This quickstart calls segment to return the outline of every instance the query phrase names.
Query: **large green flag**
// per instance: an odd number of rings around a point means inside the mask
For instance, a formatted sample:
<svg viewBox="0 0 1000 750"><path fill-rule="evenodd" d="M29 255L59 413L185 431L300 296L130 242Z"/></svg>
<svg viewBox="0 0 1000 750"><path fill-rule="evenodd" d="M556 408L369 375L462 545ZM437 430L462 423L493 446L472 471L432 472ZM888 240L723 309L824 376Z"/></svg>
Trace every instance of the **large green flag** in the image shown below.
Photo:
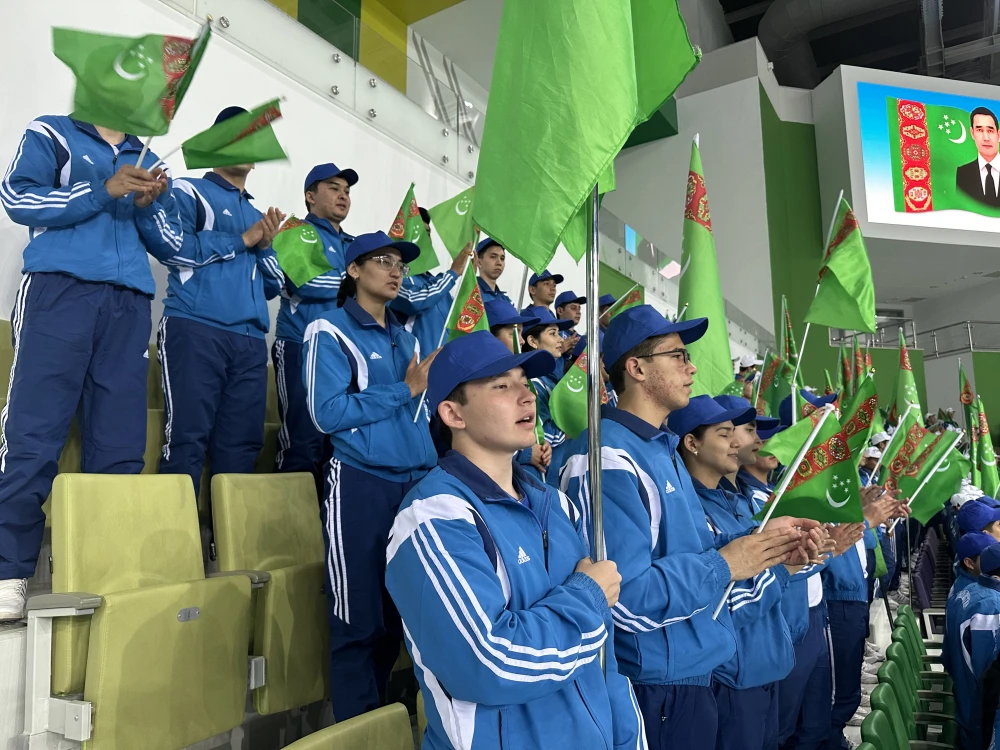
<svg viewBox="0 0 1000 750"><path fill-rule="evenodd" d="M849 447L857 465L860 461L862 451L867 447L875 422L875 416L878 411L878 403L874 377L868 375L862 381L855 395L845 407L841 409L840 423Z"/></svg>
<svg viewBox="0 0 1000 750"><path fill-rule="evenodd" d="M606 172L634 129L662 106L698 61L675 0L505 0L503 8L478 169L474 214L476 224L539 274L546 268L563 236L590 198L595 185Z"/></svg>
<svg viewBox="0 0 1000 750"><path fill-rule="evenodd" d="M207 129L183 142L182 151L186 167L190 169L211 168L286 159L286 155L270 124L281 117L279 100L275 99L248 112L234 116Z"/></svg>
<svg viewBox="0 0 1000 750"><path fill-rule="evenodd" d="M787 307L786 295L782 295L782 302L781 311L782 316L781 329L782 331L779 350L780 354L794 371L798 361L798 351L790 314ZM801 388L803 384L803 376L801 371L798 373L797 384Z"/></svg>
<svg viewBox="0 0 1000 750"><path fill-rule="evenodd" d="M469 333L482 330L489 331L489 325L477 278L471 262L466 266L458 288L450 316L446 326L449 332L447 340L450 341Z"/></svg>
<svg viewBox="0 0 1000 750"><path fill-rule="evenodd" d="M475 187L473 186L451 198L429 209L433 224L446 249L453 259L471 242L475 241L476 231L473 219L473 204Z"/></svg>
<svg viewBox="0 0 1000 750"><path fill-rule="evenodd" d="M791 383L793 373L792 369L785 360L776 354L767 351L754 391L754 402L758 415L776 417L779 413L780 403L792 392Z"/></svg>
<svg viewBox="0 0 1000 750"><path fill-rule="evenodd" d="M840 345L840 361L839 363L840 375L839 374L841 398L844 399L849 398L853 390L853 368L850 353L845 348L843 340Z"/></svg>
<svg viewBox="0 0 1000 750"><path fill-rule="evenodd" d="M691 395L718 395L732 381L733 371L723 296L721 292L718 267L707 194L698 144L695 140L692 145L683 227L682 264L679 280L678 309L686 308L685 319L709 318L707 333L701 339L686 345L697 368Z"/></svg>
<svg viewBox="0 0 1000 750"><path fill-rule="evenodd" d="M773 515L808 518L822 522L835 522L854 523L863 521L860 479L845 431L832 416L826 419L813 443L797 466L788 470L795 473L780 500ZM806 436L799 440L799 451L822 415L822 411L815 411L795 425L769 440L761 450L773 451L772 443L794 430L804 431ZM797 452L788 460L795 460ZM766 513L765 508L759 515Z"/></svg>
<svg viewBox="0 0 1000 750"><path fill-rule="evenodd" d="M967 437L969 441L969 458L971 465L970 480L976 487L981 487L981 475L978 454L980 439L978 402L960 360L959 361L959 373L960 399L963 409Z"/></svg>
<svg viewBox="0 0 1000 750"><path fill-rule="evenodd" d="M416 244L420 247L420 255L410 263L410 274L415 276L435 268L438 264L437 256L423 222L414 193L414 185L412 182L390 228L387 233L389 237L395 240L403 240Z"/></svg>
<svg viewBox="0 0 1000 750"><path fill-rule="evenodd" d="M1000 477L998 473L992 440L985 410L980 396L977 400L979 443L977 454L981 482L979 486L987 496L996 498L998 490L1000 490Z"/></svg>
<svg viewBox="0 0 1000 750"><path fill-rule="evenodd" d="M814 411L805 417L797 420L795 424L783 430L765 442L760 449L761 455L776 457L782 465L787 466L792 464L819 420L822 412ZM831 415L826 421L835 420L835 415Z"/></svg>
<svg viewBox="0 0 1000 750"><path fill-rule="evenodd" d="M904 412L883 454L882 463L886 470L886 485L893 489L898 482L898 478L920 450L922 445L929 442L931 433L923 428L920 423L920 416L917 407Z"/></svg>
<svg viewBox="0 0 1000 750"><path fill-rule="evenodd" d="M890 414L890 422L896 422L906 410L910 404L914 404L917 415L918 421L922 420L921 406L904 336L902 329L899 330L899 369L897 375L895 395Z"/></svg>
<svg viewBox="0 0 1000 750"><path fill-rule="evenodd" d="M279 265L284 273L293 284L300 287L320 275L333 269L326 256L325 249L317 230L311 223L299 220L294 215L289 217L275 236L272 243Z"/></svg>
<svg viewBox="0 0 1000 750"><path fill-rule="evenodd" d="M549 407L553 422L570 438L575 438L588 427L587 387L587 349L586 347L566 373L552 389L549 400ZM602 403L608 403L608 396L603 381L600 385Z"/></svg>
<svg viewBox="0 0 1000 750"><path fill-rule="evenodd" d="M72 117L81 121L140 136L162 135L166 133L187 90L211 35L210 27L206 24L196 39L154 34L137 37L122 37L63 28L53 28L53 53L72 70L76 79Z"/></svg>
<svg viewBox="0 0 1000 750"><path fill-rule="evenodd" d="M961 487L961 480L969 473L969 461L953 448L960 436L950 430L934 435L922 444L920 452L916 454L896 480L894 489L899 489L903 498L909 499L912 517L925 525Z"/></svg>
<svg viewBox="0 0 1000 750"><path fill-rule="evenodd" d="M874 286L867 253L858 223L849 205L842 197L834 223L834 232L827 245L819 275L819 285L815 296L805 317L805 321L835 328L874 333L876 328Z"/></svg>

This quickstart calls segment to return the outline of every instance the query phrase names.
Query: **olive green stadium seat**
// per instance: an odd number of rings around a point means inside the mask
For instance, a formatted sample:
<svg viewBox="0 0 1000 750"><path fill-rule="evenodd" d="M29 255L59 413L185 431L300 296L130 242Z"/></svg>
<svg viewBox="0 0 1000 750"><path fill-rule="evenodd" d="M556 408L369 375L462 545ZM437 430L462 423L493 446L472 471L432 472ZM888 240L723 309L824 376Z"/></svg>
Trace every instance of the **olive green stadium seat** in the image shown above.
<svg viewBox="0 0 1000 750"><path fill-rule="evenodd" d="M148 347L149 364L147 378L147 408L163 410L165 407L162 386L162 372L160 364L158 360L157 348L154 343Z"/></svg>
<svg viewBox="0 0 1000 750"><path fill-rule="evenodd" d="M254 467L254 473L274 473L275 459L278 448L278 433L280 429L280 425L273 423L265 423L263 445ZM199 516L207 521L212 515L212 477L210 471L210 459L206 456L201 479L198 497Z"/></svg>
<svg viewBox="0 0 1000 750"><path fill-rule="evenodd" d="M219 571L254 570L268 572L271 578L256 592L251 656L264 658L264 684L252 691L255 709L264 716L322 700L329 696L329 634L326 599L322 592L325 579L323 538L314 478L310 473L278 474L222 474L214 476L212 484L214 534Z"/></svg>
<svg viewBox="0 0 1000 750"><path fill-rule="evenodd" d="M427 724L422 691L418 691L417 696L417 726L419 742L422 743Z"/></svg>
<svg viewBox="0 0 1000 750"><path fill-rule="evenodd" d="M53 593L28 600L28 673L26 697L26 733L86 740L87 750L115 750L140 747L149 750L180 748L234 728L242 723L246 699L251 591L251 578L244 574L205 578L197 515L190 481L186 475L127 475L63 474L56 477L52 498Z"/></svg>
<svg viewBox="0 0 1000 750"><path fill-rule="evenodd" d="M870 696L871 707L882 711L890 718L896 732L902 732L908 740L928 740L928 727L940 727L939 742L948 747L955 747L958 731L954 717L942 713L914 712L909 703L896 694L892 685L885 683L875 687Z"/></svg>
<svg viewBox="0 0 1000 750"><path fill-rule="evenodd" d="M413 750L414 746L411 725L406 709L402 704L396 703L363 714L314 733L287 746L287 750Z"/></svg>

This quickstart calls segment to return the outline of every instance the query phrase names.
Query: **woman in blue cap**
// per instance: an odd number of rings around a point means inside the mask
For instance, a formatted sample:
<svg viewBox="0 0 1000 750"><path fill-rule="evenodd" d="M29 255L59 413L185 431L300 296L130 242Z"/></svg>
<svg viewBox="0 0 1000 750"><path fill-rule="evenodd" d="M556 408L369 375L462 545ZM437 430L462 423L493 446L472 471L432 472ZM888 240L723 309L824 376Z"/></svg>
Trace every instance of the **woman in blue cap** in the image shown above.
<svg viewBox="0 0 1000 750"><path fill-rule="evenodd" d="M736 655L715 670L713 687L719 711L717 746L720 750L761 750L777 747L778 723L777 682L790 672L794 664L794 654L787 624L779 604L792 574L801 570L800 566L776 565L749 579L737 581L728 598L728 605L736 635ZM667 426L680 438L679 453L692 479L710 527L717 536L736 535L757 527L745 498L720 486L724 476L738 472L740 439L736 430L757 418L756 411L746 402L737 408L725 409L708 395L691 398L687 407L670 413Z"/></svg>
<svg viewBox="0 0 1000 750"><path fill-rule="evenodd" d="M556 368L552 373L532 379L537 395L538 418L541 420L546 441L552 446L552 456L545 480L554 486L558 486L558 473L561 467L567 436L553 421L549 405L550 394L563 375L562 360L563 341L559 332L573 327L573 320L557 320L547 309L535 306L526 309L521 313L534 315L539 322L526 330L523 335L523 351L543 350L550 353L556 360Z"/></svg>
<svg viewBox="0 0 1000 750"><path fill-rule="evenodd" d="M328 597L331 644L331 702L338 722L379 707L403 637L399 616L384 588L385 548L392 522L406 492L435 465L437 456L424 419L416 420L418 397L426 389L427 375L434 353L420 361L419 344L386 307L398 294L409 263L421 252L415 244L391 240L384 232L377 232L356 237L345 253L346 274L339 287L337 306L315 319L305 330L304 377L309 413L317 429L328 435L332 450L321 511L327 554Z"/></svg>

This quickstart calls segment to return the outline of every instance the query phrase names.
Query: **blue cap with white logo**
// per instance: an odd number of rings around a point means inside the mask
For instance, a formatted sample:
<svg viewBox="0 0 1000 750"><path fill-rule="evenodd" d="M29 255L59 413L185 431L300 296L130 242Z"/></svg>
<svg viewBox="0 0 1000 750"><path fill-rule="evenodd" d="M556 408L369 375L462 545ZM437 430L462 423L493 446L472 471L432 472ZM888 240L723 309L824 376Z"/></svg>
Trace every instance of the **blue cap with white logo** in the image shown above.
<svg viewBox="0 0 1000 750"><path fill-rule="evenodd" d="M629 351L648 338L676 333L684 344L689 344L701 338L707 330L709 323L708 318L698 318L677 323L670 321L649 305L638 305L622 312L612 318L606 329L603 360L609 370Z"/></svg>

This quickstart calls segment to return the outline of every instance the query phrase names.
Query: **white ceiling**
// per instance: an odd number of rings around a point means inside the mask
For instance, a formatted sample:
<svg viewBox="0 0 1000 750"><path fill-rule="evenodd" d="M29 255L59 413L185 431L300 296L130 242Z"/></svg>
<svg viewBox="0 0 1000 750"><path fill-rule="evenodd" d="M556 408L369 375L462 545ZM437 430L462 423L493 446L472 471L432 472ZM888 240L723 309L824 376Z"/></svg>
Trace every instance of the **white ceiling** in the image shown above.
<svg viewBox="0 0 1000 750"><path fill-rule="evenodd" d="M489 90L503 4L502 0L464 0L458 4L437 13L412 25L412 29L454 62L456 66L464 71L485 89Z"/></svg>

